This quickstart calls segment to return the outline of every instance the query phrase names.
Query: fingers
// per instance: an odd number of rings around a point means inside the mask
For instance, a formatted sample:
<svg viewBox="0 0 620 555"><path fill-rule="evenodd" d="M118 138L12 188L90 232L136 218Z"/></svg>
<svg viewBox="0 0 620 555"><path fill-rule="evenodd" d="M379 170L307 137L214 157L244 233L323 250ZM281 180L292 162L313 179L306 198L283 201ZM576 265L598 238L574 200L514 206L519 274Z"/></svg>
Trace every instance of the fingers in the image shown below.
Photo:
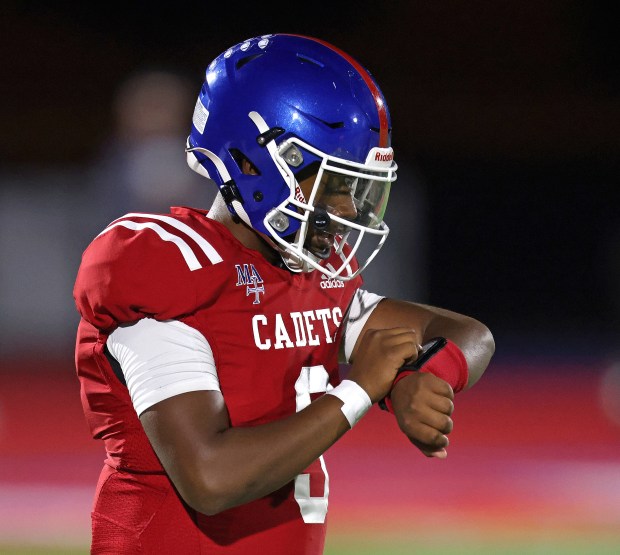
<svg viewBox="0 0 620 555"><path fill-rule="evenodd" d="M426 443L434 443L438 434L445 435L449 434L453 431L454 425L453 420L446 414L431 409L419 410L416 409L402 415L399 420L399 424L402 430L408 435L413 434L420 440Z"/></svg>
<svg viewBox="0 0 620 555"><path fill-rule="evenodd" d="M428 453L424 453L425 455L429 457L433 457L441 459L446 459L447 457L447 453L446 449L440 449L440 450Z"/></svg>
<svg viewBox="0 0 620 555"><path fill-rule="evenodd" d="M395 362L396 368L400 368L407 360L416 358L418 353L421 348L418 336L415 330L408 328L399 327L390 329L368 330L365 334L364 339L370 345L377 344L377 346L382 352L384 359Z"/></svg>
<svg viewBox="0 0 620 555"><path fill-rule="evenodd" d="M452 432L454 427L453 420L446 414L435 411L423 413L419 423L427 425L433 429L447 435Z"/></svg>
<svg viewBox="0 0 620 555"><path fill-rule="evenodd" d="M355 356L348 378L355 381L366 391L373 402L383 398L390 390L397 371L407 359L417 356L420 341L416 332L409 328L400 327L390 329L368 330L364 333L363 340Z"/></svg>
<svg viewBox="0 0 620 555"><path fill-rule="evenodd" d="M400 381L393 390L391 396L398 424L409 440L421 450L427 457L443 458L447 456L448 436L455 426L451 417L454 411L453 390L446 382L430 374L415 373Z"/></svg>
<svg viewBox="0 0 620 555"><path fill-rule="evenodd" d="M447 448L449 445L449 440L447 436L430 427L426 427L420 430L413 436L408 436L409 440L425 455L429 457L444 458L447 456Z"/></svg>
<svg viewBox="0 0 620 555"><path fill-rule="evenodd" d="M454 413L454 393L449 384L431 374L415 373L398 382L391 394L392 402L399 406L399 412L410 412L416 419L421 416L420 411L434 411L449 416Z"/></svg>
<svg viewBox="0 0 620 555"><path fill-rule="evenodd" d="M450 416L454 413L454 404L452 400L446 397L437 395L438 396L432 396L428 401L428 406L439 413Z"/></svg>
<svg viewBox="0 0 620 555"><path fill-rule="evenodd" d="M454 399L454 392L452 388L449 383L440 378L428 372L421 370L419 377L420 379L426 381L425 386L431 391L437 394L447 398L453 401Z"/></svg>

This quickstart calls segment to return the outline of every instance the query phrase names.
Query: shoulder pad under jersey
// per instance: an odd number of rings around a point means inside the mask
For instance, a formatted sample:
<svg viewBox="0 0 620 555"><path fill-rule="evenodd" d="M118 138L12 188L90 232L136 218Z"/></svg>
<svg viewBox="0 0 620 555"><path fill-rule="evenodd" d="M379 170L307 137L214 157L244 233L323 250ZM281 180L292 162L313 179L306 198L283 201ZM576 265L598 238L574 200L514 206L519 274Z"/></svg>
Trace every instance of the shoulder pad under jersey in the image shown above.
<svg viewBox="0 0 620 555"><path fill-rule="evenodd" d="M190 313L195 309L196 297L196 274L222 262L220 254L203 235L198 220L180 215L169 215L130 213L114 221L97 236L84 252L74 287L74 296L77 307L82 317L100 329L112 329L120 324L136 321L146 316L162 320L175 318Z"/></svg>

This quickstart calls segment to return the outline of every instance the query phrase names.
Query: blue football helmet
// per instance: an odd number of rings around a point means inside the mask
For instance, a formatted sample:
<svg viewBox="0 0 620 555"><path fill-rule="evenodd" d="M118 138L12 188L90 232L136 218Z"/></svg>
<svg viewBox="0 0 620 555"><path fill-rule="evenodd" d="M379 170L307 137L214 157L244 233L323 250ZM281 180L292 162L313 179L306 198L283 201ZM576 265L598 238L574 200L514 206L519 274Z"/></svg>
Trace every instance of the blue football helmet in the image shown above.
<svg viewBox="0 0 620 555"><path fill-rule="evenodd" d="M390 115L383 95L370 73L348 54L319 39L289 34L273 34L249 39L230 48L210 63L198 98L186 147L188 164L192 169L216 182L232 214L259 233L279 252L287 266L295 272L318 270L329 277L348 280L359 274L375 256L386 240L389 230L383 219L391 184L396 178L396 166L390 144L391 132ZM374 237L375 248L360 249L363 237ZM327 263L333 248L339 256L339 264ZM355 272L349 264L355 255L359 266ZM250 162L253 172L242 171L244 161ZM364 261L359 257L363 251L368 253ZM342 199L348 199L348 207L343 207Z"/></svg>

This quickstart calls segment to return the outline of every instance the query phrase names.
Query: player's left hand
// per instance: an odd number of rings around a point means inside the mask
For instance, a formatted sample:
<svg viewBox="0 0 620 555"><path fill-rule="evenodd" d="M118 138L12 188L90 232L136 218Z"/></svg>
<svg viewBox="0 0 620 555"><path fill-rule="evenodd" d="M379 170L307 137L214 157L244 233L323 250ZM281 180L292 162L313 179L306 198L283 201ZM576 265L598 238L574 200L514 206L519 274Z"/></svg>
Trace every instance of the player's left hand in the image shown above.
<svg viewBox="0 0 620 555"><path fill-rule="evenodd" d="M400 380L394 387L390 395L395 416L400 428L414 445L427 457L446 458L449 441L447 435L453 430L453 422L451 418L454 408L454 393L450 385L445 381L427 372L415 372Z"/></svg>

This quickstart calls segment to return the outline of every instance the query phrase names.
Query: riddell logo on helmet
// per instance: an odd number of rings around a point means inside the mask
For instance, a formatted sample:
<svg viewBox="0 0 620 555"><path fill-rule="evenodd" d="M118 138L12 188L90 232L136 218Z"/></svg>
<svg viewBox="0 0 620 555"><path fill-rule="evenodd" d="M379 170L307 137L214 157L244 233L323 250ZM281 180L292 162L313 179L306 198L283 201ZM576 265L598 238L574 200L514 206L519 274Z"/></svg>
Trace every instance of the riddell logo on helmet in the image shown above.
<svg viewBox="0 0 620 555"><path fill-rule="evenodd" d="M385 153L384 153L377 151L375 154L375 161L390 162L393 160L394 156L393 152Z"/></svg>
<svg viewBox="0 0 620 555"><path fill-rule="evenodd" d="M391 147L386 148L374 147L369 152L366 159L366 164L377 167L386 168L392 167L394 158L394 153Z"/></svg>

